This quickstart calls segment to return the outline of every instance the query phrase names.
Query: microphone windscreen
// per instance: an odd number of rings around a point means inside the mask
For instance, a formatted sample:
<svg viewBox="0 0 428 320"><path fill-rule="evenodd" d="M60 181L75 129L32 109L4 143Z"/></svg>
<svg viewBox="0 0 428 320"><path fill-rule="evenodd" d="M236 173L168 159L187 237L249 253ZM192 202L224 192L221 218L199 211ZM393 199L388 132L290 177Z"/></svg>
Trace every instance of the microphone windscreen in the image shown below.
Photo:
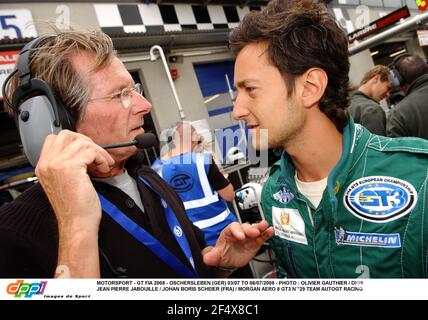
<svg viewBox="0 0 428 320"><path fill-rule="evenodd" d="M138 135L134 138L136 142L136 147L140 149L142 149L154 146L157 144L157 139L155 135L151 133L143 133L145 134Z"/></svg>

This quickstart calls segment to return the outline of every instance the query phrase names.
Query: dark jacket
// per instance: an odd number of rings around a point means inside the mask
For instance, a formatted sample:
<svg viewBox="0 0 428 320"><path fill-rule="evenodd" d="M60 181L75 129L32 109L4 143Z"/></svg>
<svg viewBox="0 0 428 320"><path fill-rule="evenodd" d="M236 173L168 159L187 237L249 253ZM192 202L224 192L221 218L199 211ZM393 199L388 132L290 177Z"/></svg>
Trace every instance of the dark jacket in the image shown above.
<svg viewBox="0 0 428 320"><path fill-rule="evenodd" d="M40 184L36 184L11 203L0 208L0 277L17 278L49 278L54 276L57 263L58 249L58 230L55 216L48 200ZM103 212L99 229L100 269L102 277L165 278L180 278L180 275L134 238L109 216ZM133 200L120 190L113 186L97 181L93 182L97 191L114 204L124 213L135 222L149 232L174 254L191 270L189 263L179 246L168 226L162 206L156 194L137 178L137 183L144 207L144 212L135 204ZM151 169L143 166L128 169L130 175L134 178L138 175L143 176L174 210L190 245L196 268L200 277L210 277L211 273L203 262L201 252L205 245L203 233L191 223L187 216L183 205L176 192Z"/></svg>
<svg viewBox="0 0 428 320"><path fill-rule="evenodd" d="M425 74L414 81L409 88L404 99L399 102L396 107L393 108L387 122L387 135L391 137L396 137L413 136L428 139L428 74Z"/></svg>
<svg viewBox="0 0 428 320"><path fill-rule="evenodd" d="M349 111L355 122L360 124L367 128L371 132L375 134L385 136L386 118L385 112L381 107L379 103L360 91L356 91L351 98L350 104Z"/></svg>

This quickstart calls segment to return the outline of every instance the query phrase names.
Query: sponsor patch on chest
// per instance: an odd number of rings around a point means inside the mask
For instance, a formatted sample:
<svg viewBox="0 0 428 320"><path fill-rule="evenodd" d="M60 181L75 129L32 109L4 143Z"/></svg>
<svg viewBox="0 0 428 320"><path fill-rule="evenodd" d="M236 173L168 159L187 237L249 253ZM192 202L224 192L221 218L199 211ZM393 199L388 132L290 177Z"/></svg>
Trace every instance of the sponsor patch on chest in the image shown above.
<svg viewBox="0 0 428 320"><path fill-rule="evenodd" d="M400 234L386 234L370 233L352 232L346 231L342 228L334 230L337 245L342 245L361 246L368 247L391 248L401 248L401 241Z"/></svg>
<svg viewBox="0 0 428 320"><path fill-rule="evenodd" d="M284 187L282 187L277 193L273 194L273 198L283 204L287 204L288 203L292 200L294 199L294 194L293 194Z"/></svg>
<svg viewBox="0 0 428 320"><path fill-rule="evenodd" d="M417 193L414 187L408 182L397 178L385 176L370 176L356 180L349 185L345 192L343 202L348 211L358 218L367 221L377 223L386 223L400 218L408 214L415 207L417 200Z"/></svg>
<svg viewBox="0 0 428 320"><path fill-rule="evenodd" d="M303 219L297 209L284 208L272 207L273 224L275 231L275 235L281 238L306 245L308 244L307 238L305 232L305 224Z"/></svg>

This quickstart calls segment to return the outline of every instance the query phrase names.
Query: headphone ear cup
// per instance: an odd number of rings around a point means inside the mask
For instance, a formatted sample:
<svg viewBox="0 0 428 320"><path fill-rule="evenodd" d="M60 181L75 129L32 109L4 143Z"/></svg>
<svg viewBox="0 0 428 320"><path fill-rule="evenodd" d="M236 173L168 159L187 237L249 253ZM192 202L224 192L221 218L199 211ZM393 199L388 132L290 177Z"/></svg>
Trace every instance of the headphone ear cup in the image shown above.
<svg viewBox="0 0 428 320"><path fill-rule="evenodd" d="M397 83L398 83L400 87L404 84L404 80L400 73L397 69L395 69L395 73L394 73L396 77L397 81Z"/></svg>
<svg viewBox="0 0 428 320"><path fill-rule="evenodd" d="M399 89L404 83L405 82L397 67L397 63L403 58L412 56L412 55L408 53L404 53L395 57L389 66L390 70L390 78L391 86L393 89Z"/></svg>
<svg viewBox="0 0 428 320"><path fill-rule="evenodd" d="M167 142L169 150L170 150L176 147L174 140L174 135L175 135L177 130L177 126L176 126L169 128L167 131Z"/></svg>
<svg viewBox="0 0 428 320"><path fill-rule="evenodd" d="M403 79L397 69L394 68L390 70L389 78L391 85L392 88L395 89L399 89L403 84Z"/></svg>
<svg viewBox="0 0 428 320"><path fill-rule="evenodd" d="M168 146L170 150L176 147L174 141L172 140L174 140L172 135L168 135L167 140Z"/></svg>
<svg viewBox="0 0 428 320"><path fill-rule="evenodd" d="M44 141L49 134L56 134L63 129L67 129L75 131L75 125L72 117L58 97L54 93L50 87L45 81L33 77L31 73L31 58L33 50L40 47L50 40L56 37L55 35L46 35L37 38L27 43L21 51L16 64L16 73L19 78L20 85L13 91L11 104L14 111L16 124L18 128L25 153L30 163L34 166L37 164Z"/></svg>
<svg viewBox="0 0 428 320"><path fill-rule="evenodd" d="M20 85L14 92L12 99L12 104L19 113L16 117L17 126L19 131L25 154L32 165L36 166L40 155L41 149L46 138L50 134L57 134L63 129L74 130L74 123L71 116L63 106L61 102L54 94L48 85L43 81L39 79L31 79L28 85Z"/></svg>
<svg viewBox="0 0 428 320"><path fill-rule="evenodd" d="M43 144L46 138L50 134L58 134L62 127L54 125L55 116L53 112L53 107L47 97L42 95L43 96L36 96L28 99L21 104L19 108L21 113L17 116L18 127L24 151L31 165L36 166L38 161Z"/></svg>

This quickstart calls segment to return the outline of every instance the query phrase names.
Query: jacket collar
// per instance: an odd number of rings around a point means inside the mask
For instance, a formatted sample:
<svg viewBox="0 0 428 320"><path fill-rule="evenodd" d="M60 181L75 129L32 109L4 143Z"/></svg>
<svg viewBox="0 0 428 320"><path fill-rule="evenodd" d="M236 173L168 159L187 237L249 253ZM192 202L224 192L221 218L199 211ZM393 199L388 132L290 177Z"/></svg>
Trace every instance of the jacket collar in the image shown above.
<svg viewBox="0 0 428 320"><path fill-rule="evenodd" d="M407 97L412 91L413 91L421 87L426 86L428 85L428 74L424 74L416 79L410 86L406 94Z"/></svg>
<svg viewBox="0 0 428 320"><path fill-rule="evenodd" d="M357 123L356 125L350 116L348 123L343 129L343 151L340 159L329 175L328 178L327 188L329 196L329 204L331 207L333 214L333 219L337 221L336 213L338 205L337 195L346 182L353 165L360 157L362 155L370 136L370 132ZM297 187L294 179L295 173L295 168L289 155L284 151L280 159L273 166L280 166L280 174L277 181L279 183L286 183L292 192L297 193Z"/></svg>
<svg viewBox="0 0 428 320"><path fill-rule="evenodd" d="M361 91L357 90L359 91L357 91L352 95L356 96L354 95L359 95L363 97L373 101L378 104L379 104L379 101L374 100L373 98L366 94Z"/></svg>

